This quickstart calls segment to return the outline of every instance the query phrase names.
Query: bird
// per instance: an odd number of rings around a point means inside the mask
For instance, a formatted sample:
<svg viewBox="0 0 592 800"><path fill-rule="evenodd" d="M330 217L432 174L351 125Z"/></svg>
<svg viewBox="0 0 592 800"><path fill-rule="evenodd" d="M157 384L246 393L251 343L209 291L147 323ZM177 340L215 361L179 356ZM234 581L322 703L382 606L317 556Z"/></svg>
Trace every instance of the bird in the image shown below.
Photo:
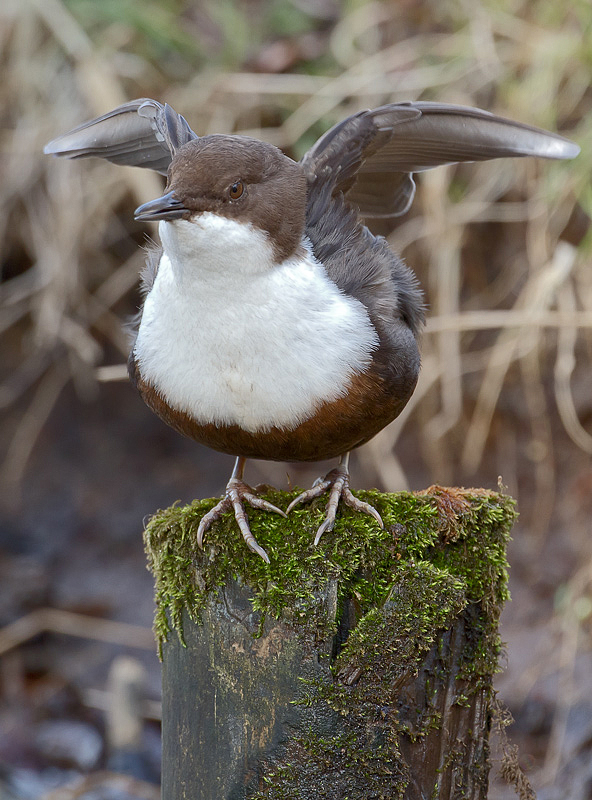
<svg viewBox="0 0 592 800"><path fill-rule="evenodd" d="M236 459L223 498L200 521L196 539L200 549L211 524L232 511L247 547L270 562L250 529L246 505L285 516L296 506L328 494L324 518L313 542L333 528L340 503L373 517L380 527L384 524L376 508L354 496L349 486L349 456L399 415L414 392L420 368L419 339L425 316L422 290L411 268L366 226L370 220L400 217L410 208L415 192L414 174L440 165L510 157L574 158L580 147L564 137L472 107L425 101L396 102L354 113L332 127L296 162L273 145L248 136L219 134L198 136L183 117L166 104L145 97L124 104L50 141L43 152L72 159L96 156L120 165L143 167L168 176L164 194L136 208L136 221L158 221L160 246L149 253L142 278L143 300L130 349L129 374L145 403L175 431ZM338 465L282 510L261 497L243 479L247 459L310 462L338 458Z"/></svg>

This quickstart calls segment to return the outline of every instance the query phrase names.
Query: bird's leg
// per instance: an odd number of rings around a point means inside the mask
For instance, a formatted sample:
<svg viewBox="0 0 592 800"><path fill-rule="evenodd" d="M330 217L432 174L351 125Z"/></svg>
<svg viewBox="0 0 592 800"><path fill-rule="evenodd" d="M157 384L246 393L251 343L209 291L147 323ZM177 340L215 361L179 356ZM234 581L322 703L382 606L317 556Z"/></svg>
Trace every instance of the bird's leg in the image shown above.
<svg viewBox="0 0 592 800"><path fill-rule="evenodd" d="M302 493L291 502L287 509L287 514L298 504L310 501L320 496L329 490L329 498L326 508L325 519L317 531L314 542L315 546L325 532L333 529L335 521L337 508L340 500L353 509L373 516L380 526L384 527L381 517L374 507L367 503L356 498L349 489L349 452L340 457L339 466L331 471L324 478L316 481L312 488Z"/></svg>
<svg viewBox="0 0 592 800"><path fill-rule="evenodd" d="M258 554L269 564L269 559L264 549L259 546L250 529L248 520L243 503L245 502L255 508L274 512L286 517L285 512L267 501L257 496L251 487L246 484L242 479L247 458L237 457L231 476L226 487L224 498L212 509L206 513L200 522L197 533L197 542L199 547L203 549L203 537L212 524L228 511L233 511L237 523L247 546L254 552Z"/></svg>

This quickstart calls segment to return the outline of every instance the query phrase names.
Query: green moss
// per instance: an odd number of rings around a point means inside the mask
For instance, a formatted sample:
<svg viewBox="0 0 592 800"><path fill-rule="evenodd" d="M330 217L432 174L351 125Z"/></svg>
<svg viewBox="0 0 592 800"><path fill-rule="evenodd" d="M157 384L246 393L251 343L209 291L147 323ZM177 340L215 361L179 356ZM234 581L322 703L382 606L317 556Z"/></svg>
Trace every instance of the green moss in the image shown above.
<svg viewBox="0 0 592 800"><path fill-rule="evenodd" d="M473 650L480 663L472 666L479 672L491 669L492 632L507 594L505 548L515 511L512 498L491 492L434 489L431 494L359 492L359 497L373 504L382 515L386 527L382 531L370 517L343 508L333 531L324 535L317 547L313 546L314 533L324 517L322 502L293 511L287 520L267 512L248 509L252 532L271 557L269 565L248 550L230 513L210 528L202 552L196 545L197 528L203 515L215 505L216 499L197 501L185 507L175 506L155 514L146 525L145 541L149 564L156 581L155 631L161 643L174 628L182 638L181 614L186 610L191 620L198 621L203 604L233 577L251 587L254 607L264 616L288 616L293 625L304 624L320 639L329 633L326 613L320 611L315 594L332 581L337 581L339 602L350 596L356 604L359 618L390 601L403 614L401 598L392 595L403 574L417 574L415 596L409 598L409 629L417 628L414 616L421 608L422 630L429 631L444 608L458 609L458 600L441 602L442 595L457 598L462 594L467 602L481 603L485 619L483 637ZM262 496L280 507L286 507L293 495L270 490ZM365 627L371 625L371 615L360 628L357 637L362 638Z"/></svg>
<svg viewBox="0 0 592 800"><path fill-rule="evenodd" d="M449 628L466 605L466 598L462 581L445 571L434 567L428 561L401 565L396 579L385 601L380 607L372 609L360 619L335 663L335 669L339 675L345 672L368 675L369 671L373 672L372 682L381 697L385 696L385 690L400 681L402 674L415 671L441 631Z"/></svg>
<svg viewBox="0 0 592 800"><path fill-rule="evenodd" d="M486 732L493 697L492 677L497 669L500 645L497 627L500 611L507 597L507 567L505 551L515 513L513 499L490 491L433 488L423 493L382 494L374 491L358 494L377 508L386 524L383 531L371 518L344 508L334 529L313 546L314 534L324 515L323 501L293 512L287 520L266 512L248 509L253 534L271 557L269 565L248 550L230 514L208 531L204 552L195 547L196 533L201 516L216 503L211 499L157 513L148 523L145 534L147 552L156 580L156 632L162 643L174 629L182 640L182 612L197 622L206 603L233 579L248 587L263 631L266 617L278 617L294 628L300 642L317 643L323 669L299 683L300 689L291 701L305 725L265 761L261 785L248 798L274 800L308 797L306 786L332 786L326 797L359 797L362 780L365 797L407 797L413 748L442 755L429 774L453 774L462 798L466 779L487 786ZM269 490L262 496L284 509L294 495ZM333 731L316 724L329 718L340 720ZM438 790L430 784L423 787L429 797ZM454 737L457 727L465 731L463 740Z"/></svg>

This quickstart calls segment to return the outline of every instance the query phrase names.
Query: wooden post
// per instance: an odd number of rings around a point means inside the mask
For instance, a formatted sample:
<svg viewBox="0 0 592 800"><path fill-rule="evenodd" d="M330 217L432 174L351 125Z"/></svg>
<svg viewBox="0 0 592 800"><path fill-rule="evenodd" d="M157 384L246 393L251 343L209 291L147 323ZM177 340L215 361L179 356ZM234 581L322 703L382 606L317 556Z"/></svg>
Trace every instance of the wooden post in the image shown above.
<svg viewBox="0 0 592 800"><path fill-rule="evenodd" d="M426 493L387 495L372 492L359 494L378 508L385 522L384 532L369 518L344 510L337 527L314 548L311 540L321 517L320 509L301 509L287 520L249 510L252 530L272 559L269 566L247 550L230 519L209 532L205 553L194 547L195 528L213 500L158 513L146 528L147 553L156 578L156 630L163 646L163 800L274 800L399 798L403 800L486 799L488 782L488 740L493 696L492 681L499 655L498 616L506 595L505 547L514 515L513 500L493 492L433 488ZM292 496L272 491L263 496L282 508Z"/></svg>

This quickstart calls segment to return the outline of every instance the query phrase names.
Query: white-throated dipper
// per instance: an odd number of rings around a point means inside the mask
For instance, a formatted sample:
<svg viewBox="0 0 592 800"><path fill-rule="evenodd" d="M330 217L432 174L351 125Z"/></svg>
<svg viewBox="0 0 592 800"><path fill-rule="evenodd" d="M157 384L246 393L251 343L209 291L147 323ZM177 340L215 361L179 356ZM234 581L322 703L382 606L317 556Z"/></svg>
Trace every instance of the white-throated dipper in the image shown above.
<svg viewBox="0 0 592 800"><path fill-rule="evenodd" d="M247 546L269 560L250 531L243 503L283 514L281 510L258 497L242 479L246 458L309 462L339 457L339 466L292 502L287 510L329 491L326 515L314 542L333 526L339 501L370 514L382 525L378 511L355 498L349 489L348 452L368 441L400 413L415 389L420 363L417 340L423 321L423 296L412 271L390 250L385 240L370 233L363 219L400 216L410 207L415 189L413 174L443 164L522 156L564 159L576 156L580 147L564 138L472 108L426 102L397 103L354 114L327 131L298 163L270 144L237 134L198 137L171 107L145 98L125 104L48 143L44 152L71 158L99 156L115 163L149 168L169 176L165 193L135 210L137 220L159 220L161 248L150 254L144 276L145 297L129 359L129 373L148 406L177 431L237 459L223 500L202 519L198 532L199 547L208 528L222 513L232 509Z"/></svg>

